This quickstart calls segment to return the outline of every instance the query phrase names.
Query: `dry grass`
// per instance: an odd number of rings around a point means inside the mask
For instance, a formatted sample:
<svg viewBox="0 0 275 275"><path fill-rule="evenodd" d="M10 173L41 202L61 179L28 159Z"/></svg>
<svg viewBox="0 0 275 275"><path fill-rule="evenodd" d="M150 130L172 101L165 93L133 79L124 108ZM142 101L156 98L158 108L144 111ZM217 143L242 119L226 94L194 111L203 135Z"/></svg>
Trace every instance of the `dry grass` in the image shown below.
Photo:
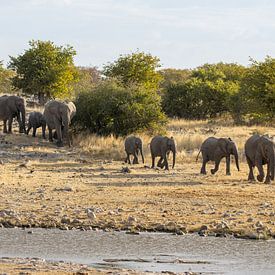
<svg viewBox="0 0 275 275"><path fill-rule="evenodd" d="M183 120L184 119L178 120L172 119L167 126L167 136L173 136L176 142L178 155L176 159L180 162L187 160L195 159L198 152L203 141L210 136L223 137L231 137L237 144L241 156L241 160L244 160L243 151L244 144L248 137L255 133L262 134L268 134L274 137L275 133L275 129L270 127L258 126L227 126L223 123L219 121L215 124L211 122L201 120L197 121ZM124 138L117 138L113 136L103 137L95 135L82 134L75 137L74 143L80 147L83 150L92 154L93 156L113 160L124 160L125 156L124 147ZM144 154L147 159L150 159L150 155L149 144L152 137L144 134L138 135L143 139Z"/></svg>

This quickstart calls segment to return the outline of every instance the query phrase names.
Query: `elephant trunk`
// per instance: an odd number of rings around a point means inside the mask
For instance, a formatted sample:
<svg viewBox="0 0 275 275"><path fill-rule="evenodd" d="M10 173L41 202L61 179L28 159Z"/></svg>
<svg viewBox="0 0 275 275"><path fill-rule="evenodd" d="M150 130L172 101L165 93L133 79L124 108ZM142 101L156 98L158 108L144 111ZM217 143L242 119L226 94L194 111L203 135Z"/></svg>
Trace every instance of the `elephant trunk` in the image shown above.
<svg viewBox="0 0 275 275"><path fill-rule="evenodd" d="M174 148L173 153L173 161L172 168L174 168L175 164L176 155L176 151Z"/></svg>
<svg viewBox="0 0 275 275"><path fill-rule="evenodd" d="M233 151L234 154L236 166L238 171L240 171L239 167L239 163L238 152L236 148L234 148L234 153Z"/></svg>

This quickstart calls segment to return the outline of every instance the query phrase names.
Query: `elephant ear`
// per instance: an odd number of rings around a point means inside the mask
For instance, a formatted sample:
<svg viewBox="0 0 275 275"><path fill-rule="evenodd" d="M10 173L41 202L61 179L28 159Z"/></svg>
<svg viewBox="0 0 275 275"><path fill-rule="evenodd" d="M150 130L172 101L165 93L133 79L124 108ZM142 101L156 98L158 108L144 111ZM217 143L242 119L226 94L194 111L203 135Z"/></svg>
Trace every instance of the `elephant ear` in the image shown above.
<svg viewBox="0 0 275 275"><path fill-rule="evenodd" d="M265 146L264 147L265 143L264 142L260 142L258 145L258 148L257 148L259 152L260 152L263 157L266 157Z"/></svg>
<svg viewBox="0 0 275 275"><path fill-rule="evenodd" d="M228 139L220 138L218 142L218 146L221 151L226 154L228 154L229 144L230 141Z"/></svg>

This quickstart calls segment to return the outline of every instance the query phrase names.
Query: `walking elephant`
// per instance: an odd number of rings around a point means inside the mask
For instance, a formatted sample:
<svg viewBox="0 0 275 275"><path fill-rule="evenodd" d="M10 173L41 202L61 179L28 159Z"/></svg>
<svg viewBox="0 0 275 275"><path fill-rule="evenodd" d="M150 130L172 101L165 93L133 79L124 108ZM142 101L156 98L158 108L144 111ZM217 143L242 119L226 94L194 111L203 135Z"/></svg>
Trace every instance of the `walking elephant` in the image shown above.
<svg viewBox="0 0 275 275"><path fill-rule="evenodd" d="M150 148L152 160L152 168L156 167L155 166L155 159L156 157L160 157L159 162L158 160L157 166L161 168L165 167L165 170L169 170L167 157L170 151L173 153L173 162L172 167L173 169L175 165L176 151L176 146L173 137L170 138L161 136L156 136L151 140L150 144Z"/></svg>
<svg viewBox="0 0 275 275"><path fill-rule="evenodd" d="M25 124L26 105L24 99L18 96L9 96L5 95L0 97L0 120L3 120L4 124L3 131L5 133L12 133L12 126L13 118L16 116L19 124L19 132L22 133L26 133ZM7 121L8 123L8 130L7 127Z"/></svg>
<svg viewBox="0 0 275 275"><path fill-rule="evenodd" d="M142 162L144 163L144 159L142 145L142 140L138 137L132 136L130 136L126 138L125 143L125 149L127 156L125 160L125 162L131 164L130 157L130 155L134 155L133 164L138 164L138 152L140 152L142 158Z"/></svg>
<svg viewBox="0 0 275 275"><path fill-rule="evenodd" d="M274 152L275 152L274 148L274 144L272 140L265 136L253 135L246 141L245 146L245 153L247 162L249 167L249 171L248 180L255 181L253 170L256 165L260 175L257 176L257 180L261 182L264 180L265 175L263 169L263 165L267 164L267 172L266 176L265 183L270 183L274 178Z"/></svg>
<svg viewBox="0 0 275 275"><path fill-rule="evenodd" d="M44 116L41 112L33 112L29 114L28 126L27 131L27 136L32 127L33 128L33 132L32 136L34 137L36 136L36 132L37 128L43 127L42 128L42 136L45 140L46 138L45 132L46 130L46 120Z"/></svg>
<svg viewBox="0 0 275 275"><path fill-rule="evenodd" d="M51 100L53 101L49 101L45 106L45 109L43 114L46 120L47 125L49 132L49 139L52 143L53 141L53 129L55 129L57 134L57 146L60 147L64 146L63 141L65 139L70 147L71 143L68 132L70 123L72 119L76 112L76 108L73 102L64 103L55 100Z"/></svg>
<svg viewBox="0 0 275 275"><path fill-rule="evenodd" d="M226 157L226 175L230 175L230 155L234 155L237 168L239 172L239 168L238 151L234 142L229 138L222 138L208 137L202 144L196 160L198 160L198 157L201 151L203 161L200 173L202 174L206 174L206 163L209 161L214 161L215 163L215 168L210 170L213 175L214 174L218 171L220 162L222 158Z"/></svg>

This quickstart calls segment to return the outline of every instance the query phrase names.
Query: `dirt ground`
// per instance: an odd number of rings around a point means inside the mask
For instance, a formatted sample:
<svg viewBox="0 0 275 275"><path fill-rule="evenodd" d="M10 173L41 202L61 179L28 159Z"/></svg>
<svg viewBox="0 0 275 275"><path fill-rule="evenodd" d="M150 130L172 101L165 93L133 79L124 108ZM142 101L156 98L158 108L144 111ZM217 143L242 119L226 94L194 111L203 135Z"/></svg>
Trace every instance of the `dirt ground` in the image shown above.
<svg viewBox="0 0 275 275"><path fill-rule="evenodd" d="M55 145L41 139L40 135L36 138L16 133L12 135L0 135L0 185L1 189L0 198L0 226L5 227L34 227L91 230L125 230L136 235L140 231L153 231L172 232L178 234L197 232L201 235L225 236L230 233L237 237L259 239L275 238L275 184L251 183L247 181L247 164L242 160L240 164L240 173L233 164L231 166L231 176L225 176L225 165L224 160L217 174L199 175L201 161L196 162L194 156L183 156L176 164L175 168L168 171L149 168L150 158L146 155L146 163L128 167L121 161L113 161L106 156L102 158L96 158L77 146L70 148L56 148ZM0 272L9 272L8 266L13 267L11 263L4 264L0 262ZM209 163L207 167L208 172L213 164Z"/></svg>

